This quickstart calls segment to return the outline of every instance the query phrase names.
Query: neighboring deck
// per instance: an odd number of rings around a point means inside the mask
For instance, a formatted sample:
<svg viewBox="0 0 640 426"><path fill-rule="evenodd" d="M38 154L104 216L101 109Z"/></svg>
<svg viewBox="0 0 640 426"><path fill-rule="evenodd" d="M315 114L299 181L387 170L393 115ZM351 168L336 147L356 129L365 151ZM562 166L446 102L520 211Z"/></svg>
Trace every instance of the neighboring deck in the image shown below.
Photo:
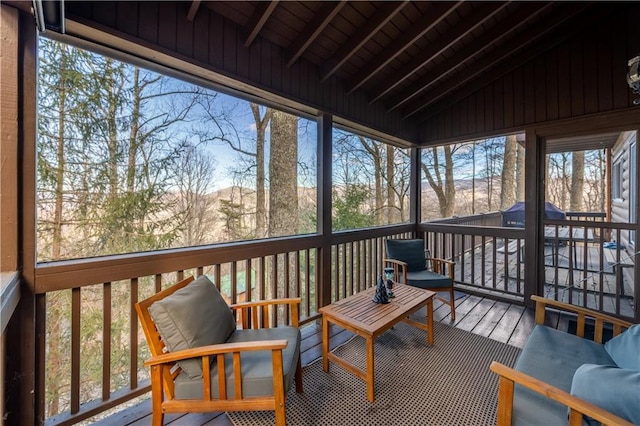
<svg viewBox="0 0 640 426"><path fill-rule="evenodd" d="M523 346L534 326L534 311L521 306L456 292L460 296L456 301L456 321L451 323L449 306L437 300L434 301L434 320L450 325L505 343L518 347ZM151 405L148 399L105 419L95 424L104 425L134 425L139 426L151 424ZM176 415L175 414L165 415L165 425L191 425L228 426L233 425L224 413L213 413ZM320 321L303 327L302 356L302 364L307 365L321 358L322 353ZM351 333L332 325L330 339L331 347L338 346L352 337ZM426 313L422 310L413 315L423 318ZM436 333L434 344L438 344L438 338ZM306 389L305 392L313 392L313 389ZM552 326L557 326L557 322Z"/></svg>
<svg viewBox="0 0 640 426"><path fill-rule="evenodd" d="M571 245L545 246L545 271L544 296L552 299L557 294L560 301L595 308L602 306L605 312L633 318L634 288L634 268L633 259L621 251L619 260L615 250L604 248L597 244L577 242ZM494 249L491 243L487 243L484 250L476 249L474 255L467 253L462 257L463 261L457 260L456 269L456 279L472 287L488 291L506 292L515 295L522 295L524 287L524 248L514 241L506 246L499 246Z"/></svg>

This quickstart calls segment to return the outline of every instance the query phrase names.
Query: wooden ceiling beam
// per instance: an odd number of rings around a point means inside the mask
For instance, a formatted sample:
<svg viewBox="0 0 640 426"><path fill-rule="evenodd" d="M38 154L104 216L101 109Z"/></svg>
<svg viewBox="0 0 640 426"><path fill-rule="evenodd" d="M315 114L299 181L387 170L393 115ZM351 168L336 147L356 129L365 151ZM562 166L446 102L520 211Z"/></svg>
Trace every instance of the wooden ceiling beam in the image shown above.
<svg viewBox="0 0 640 426"><path fill-rule="evenodd" d="M332 75L360 49L392 19L409 1L402 1L385 3L367 22L364 27L358 28L356 33L345 43L341 47L328 61L331 65L327 67L321 80L321 83L325 81Z"/></svg>
<svg viewBox="0 0 640 426"><path fill-rule="evenodd" d="M187 20L189 21L193 21L198 10L200 5L201 0L192 0L187 16Z"/></svg>
<svg viewBox="0 0 640 426"><path fill-rule="evenodd" d="M411 30L405 32L398 38L385 48L384 52L375 59L364 66L347 84L347 93L350 94L359 88L387 65L394 59L412 45L420 38L449 15L464 2L460 1L455 3L441 3L435 2L419 23L411 26Z"/></svg>
<svg viewBox="0 0 640 426"><path fill-rule="evenodd" d="M470 93L482 88L525 63L532 58L540 55L577 34L595 26L600 21L616 11L619 6L610 6L593 5L583 8L582 13L578 12L573 13L563 25L547 35L538 43L502 62L489 74L491 78L483 81L477 79L469 84L464 88L453 93L445 99L435 103L422 114L418 121L422 122L446 108L467 97Z"/></svg>
<svg viewBox="0 0 640 426"><path fill-rule="evenodd" d="M313 20L307 25L305 31L303 31L289 49L288 49L291 53L287 63L290 68L311 44L321 33L331 21L340 11L346 4L345 0L338 2L323 2L320 10Z"/></svg>
<svg viewBox="0 0 640 426"><path fill-rule="evenodd" d="M586 3L568 3L548 16L545 20L535 27L508 40L498 48L492 51L469 67L433 90L426 93L403 110L403 117L407 118L432 105L437 101L501 62L507 61L508 57L513 55L535 41L540 39L588 7ZM483 84L487 84L485 79Z"/></svg>
<svg viewBox="0 0 640 426"><path fill-rule="evenodd" d="M483 48L508 36L537 16L546 13L548 9L552 7L553 3L549 2L542 7L537 3L522 2L520 8L506 18L510 24L505 26L499 23L477 38L453 56L443 62L431 70L420 79L412 83L411 87L385 103L389 113L415 98L429 88L483 51Z"/></svg>
<svg viewBox="0 0 640 426"><path fill-rule="evenodd" d="M258 2L255 10L247 26L249 33L244 43L244 47L249 47L258 35L278 4L280 0L272 0L274 1L262 2Z"/></svg>
<svg viewBox="0 0 640 426"><path fill-rule="evenodd" d="M373 103L385 95L419 70L425 66L436 57L459 41L471 32L482 25L510 4L510 2L490 2L474 11L470 16L466 16L462 18L461 22L454 26L448 31L443 34L435 43L431 43L427 48L423 50L408 63L402 66L399 73L394 73L391 80L371 97L369 104Z"/></svg>

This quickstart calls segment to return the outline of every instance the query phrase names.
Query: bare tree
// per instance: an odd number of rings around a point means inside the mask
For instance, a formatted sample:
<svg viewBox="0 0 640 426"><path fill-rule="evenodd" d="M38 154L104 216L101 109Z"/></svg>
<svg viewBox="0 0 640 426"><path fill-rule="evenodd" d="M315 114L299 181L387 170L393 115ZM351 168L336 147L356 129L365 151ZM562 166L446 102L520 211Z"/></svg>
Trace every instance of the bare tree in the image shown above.
<svg viewBox="0 0 640 426"><path fill-rule="evenodd" d="M260 116L260 108L258 104L252 103L250 105L256 126L256 213L256 237L260 238L266 236L266 212L265 175L265 151L266 131L270 121L273 111L272 109L266 108L263 117Z"/></svg>
<svg viewBox="0 0 640 426"><path fill-rule="evenodd" d="M516 180L516 201L525 201L525 149L523 145L517 142L516 174L515 178Z"/></svg>
<svg viewBox="0 0 640 426"><path fill-rule="evenodd" d="M585 155L584 151L574 151L572 156L571 179L570 202L570 210L574 212L578 212L583 210L584 185L585 175Z"/></svg>
<svg viewBox="0 0 640 426"><path fill-rule="evenodd" d="M214 216L211 209L214 205L210 192L215 161L198 147L185 142L185 148L177 163L175 173L178 192L178 199L174 209L174 215L181 218L181 246L190 246L204 244L214 227Z"/></svg>
<svg viewBox="0 0 640 426"><path fill-rule="evenodd" d="M441 147L443 158L440 158L440 148L435 147L423 150L422 171L432 189L433 189L438 199L441 218L445 218L453 216L455 209L455 197L456 191L454 183L453 168L453 152L455 148L450 145Z"/></svg>
<svg viewBox="0 0 640 426"><path fill-rule="evenodd" d="M369 155L367 155L373 162L373 166L371 172L374 178L374 193L375 205L374 209L376 217L376 224L380 225L384 223L384 206L382 186L382 144L374 140L357 135L357 137L363 149ZM365 159L361 159L362 162Z"/></svg>
<svg viewBox="0 0 640 426"><path fill-rule="evenodd" d="M547 156L548 162L548 177L546 181L547 200L554 204L562 210L567 210L568 196L571 190L570 182L569 157L569 153L555 153Z"/></svg>
<svg viewBox="0 0 640 426"><path fill-rule="evenodd" d="M505 210L515 203L515 180L516 170L517 142L516 135L510 135L505 138L504 151L501 186L500 209Z"/></svg>
<svg viewBox="0 0 640 426"><path fill-rule="evenodd" d="M395 147L387 143L386 148L386 177L387 185L386 189L387 193L387 216L388 223L397 223L401 212L396 204L396 192L394 189L396 185L396 178L395 173L396 169L395 160ZM402 199L398 200L401 202Z"/></svg>
<svg viewBox="0 0 640 426"><path fill-rule="evenodd" d="M297 117L283 112L274 110L271 117L269 176L270 183L269 200L269 237L289 235L296 233L298 228L297 162L298 158L297 137Z"/></svg>

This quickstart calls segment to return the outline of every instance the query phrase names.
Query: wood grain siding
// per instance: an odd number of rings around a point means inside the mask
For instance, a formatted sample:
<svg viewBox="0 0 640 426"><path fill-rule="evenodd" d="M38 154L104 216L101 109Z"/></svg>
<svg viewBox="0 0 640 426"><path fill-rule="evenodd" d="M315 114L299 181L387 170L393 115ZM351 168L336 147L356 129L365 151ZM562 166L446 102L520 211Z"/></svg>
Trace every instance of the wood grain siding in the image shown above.
<svg viewBox="0 0 640 426"><path fill-rule="evenodd" d="M630 189L630 143L632 139L632 132L624 132L620 137L612 150L612 154L613 164L619 163L620 167L621 177L620 197L613 199L612 204L611 220L614 222L629 223L630 219L629 213ZM628 243L627 233L623 232L623 242L626 246Z"/></svg>
<svg viewBox="0 0 640 426"><path fill-rule="evenodd" d="M0 236L0 272L13 271L18 271L18 228L19 224L18 201L18 181L19 147L18 143L19 127L18 121L19 73L19 44L18 39L19 17L18 10L7 6L2 5L0 15L0 48L2 52L0 59L0 70L2 77L0 81L0 88L2 95L0 99L0 162L2 166L0 170Z"/></svg>
<svg viewBox="0 0 640 426"><path fill-rule="evenodd" d="M622 9L572 37L503 75L487 82L486 86L470 93L456 105L450 106L429 117L424 115L420 131L420 144L427 144L472 138L484 135L499 134L517 129L543 126L558 120L600 115L618 110L637 109L640 116L640 108L632 106L633 95L626 82L627 60L640 52L640 4L626 4ZM465 119L460 118L460 110L468 112Z"/></svg>
<svg viewBox="0 0 640 426"><path fill-rule="evenodd" d="M71 1L67 6L68 18L90 26L96 27L108 33L176 57L202 68L289 100L295 103L287 107L303 104L315 110L335 115L345 122L350 122L370 128L392 139L417 142L417 125L412 120L403 120L399 111L388 113L382 103L378 102L370 106L367 97L357 91L348 96L344 86L335 78L330 78L322 82L317 66L301 58L289 68L286 63L286 53L278 46L260 36L248 47L243 46L247 35L244 29L206 7L201 7L192 22L187 19L188 8L186 4L167 2L93 2L90 7Z"/></svg>

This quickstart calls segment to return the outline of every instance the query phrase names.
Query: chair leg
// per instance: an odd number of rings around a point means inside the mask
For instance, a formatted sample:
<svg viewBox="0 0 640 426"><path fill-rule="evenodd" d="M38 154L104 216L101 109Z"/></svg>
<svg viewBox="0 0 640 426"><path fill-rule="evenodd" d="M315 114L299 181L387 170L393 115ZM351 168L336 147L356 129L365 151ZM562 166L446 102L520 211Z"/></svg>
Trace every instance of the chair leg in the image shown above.
<svg viewBox="0 0 640 426"><path fill-rule="evenodd" d="M278 426L286 426L286 414L285 405L283 404L277 404L275 410L275 425Z"/></svg>
<svg viewBox="0 0 640 426"><path fill-rule="evenodd" d="M302 375L301 358L299 354L295 375L296 391L298 393L302 393L303 391L303 382Z"/></svg>
<svg viewBox="0 0 640 426"><path fill-rule="evenodd" d="M455 315L455 297L454 290L452 287L450 290L450 301L449 301L451 309L451 318L454 322L456 318Z"/></svg>
<svg viewBox="0 0 640 426"><path fill-rule="evenodd" d="M151 368L152 401L152 426L162 426L164 419L164 413L162 409L163 391L161 375L163 366L153 365Z"/></svg>

